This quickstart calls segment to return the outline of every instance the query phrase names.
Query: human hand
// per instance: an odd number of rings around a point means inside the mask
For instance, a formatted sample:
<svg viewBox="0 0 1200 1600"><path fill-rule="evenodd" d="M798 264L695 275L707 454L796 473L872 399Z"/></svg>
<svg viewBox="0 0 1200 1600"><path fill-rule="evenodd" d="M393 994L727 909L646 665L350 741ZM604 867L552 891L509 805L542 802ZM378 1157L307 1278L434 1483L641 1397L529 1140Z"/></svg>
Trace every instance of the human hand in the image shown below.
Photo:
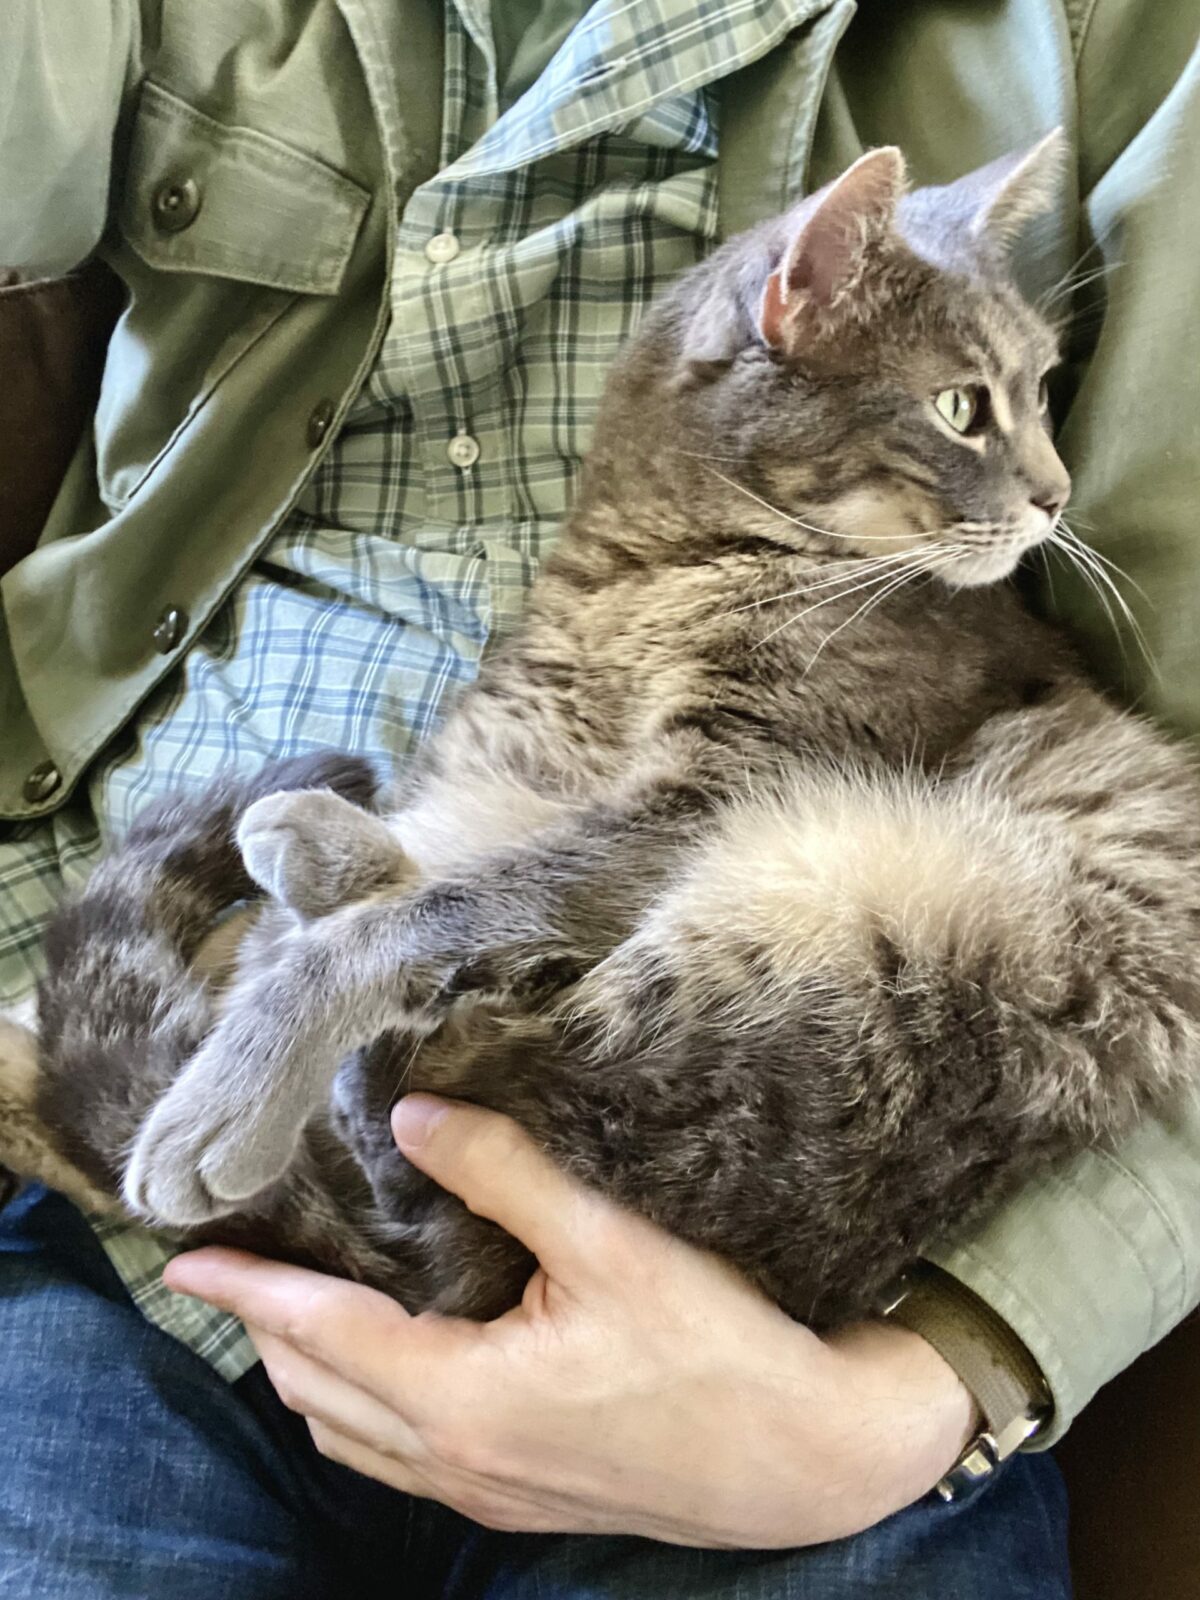
<svg viewBox="0 0 1200 1600"><path fill-rule="evenodd" d="M508 1118L419 1094L400 1103L393 1123L399 1145L416 1166L523 1241L540 1261L520 1306L488 1325L424 1314L415 1317L375 1290L228 1250L208 1249L178 1257L167 1267L166 1282L243 1317L284 1404L306 1416L317 1447L327 1456L405 1492L437 1499L491 1528L635 1534L673 1543L732 1548L788 1547L856 1533L925 1493L950 1466L973 1429L974 1403L951 1369L920 1337L893 1325L862 1323L823 1341L792 1321L718 1258L696 1250L567 1178Z"/></svg>

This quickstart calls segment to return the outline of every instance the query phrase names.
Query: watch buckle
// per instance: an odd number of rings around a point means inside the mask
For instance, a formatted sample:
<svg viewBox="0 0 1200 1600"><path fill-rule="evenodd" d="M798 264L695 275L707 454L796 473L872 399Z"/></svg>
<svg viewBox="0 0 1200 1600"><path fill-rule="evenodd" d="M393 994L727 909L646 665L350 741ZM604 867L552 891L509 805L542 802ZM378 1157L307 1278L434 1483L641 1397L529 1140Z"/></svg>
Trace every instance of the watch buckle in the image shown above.
<svg viewBox="0 0 1200 1600"><path fill-rule="evenodd" d="M1043 1421L1042 1413L1019 1415L996 1436L985 1430L972 1439L948 1473L935 1485L936 1491L944 1501L951 1502L959 1500L982 1483L1027 1440L1037 1432Z"/></svg>

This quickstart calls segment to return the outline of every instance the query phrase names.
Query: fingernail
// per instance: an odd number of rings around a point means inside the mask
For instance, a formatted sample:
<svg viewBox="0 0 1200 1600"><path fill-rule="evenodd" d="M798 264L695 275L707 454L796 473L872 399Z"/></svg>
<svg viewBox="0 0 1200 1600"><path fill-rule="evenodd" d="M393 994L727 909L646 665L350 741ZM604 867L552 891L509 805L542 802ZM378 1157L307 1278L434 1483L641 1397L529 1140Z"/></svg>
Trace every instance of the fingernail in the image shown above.
<svg viewBox="0 0 1200 1600"><path fill-rule="evenodd" d="M391 1123L394 1138L401 1149L414 1149L424 1144L436 1126L447 1114L449 1107L443 1102L431 1096L414 1094L403 1098L393 1109Z"/></svg>

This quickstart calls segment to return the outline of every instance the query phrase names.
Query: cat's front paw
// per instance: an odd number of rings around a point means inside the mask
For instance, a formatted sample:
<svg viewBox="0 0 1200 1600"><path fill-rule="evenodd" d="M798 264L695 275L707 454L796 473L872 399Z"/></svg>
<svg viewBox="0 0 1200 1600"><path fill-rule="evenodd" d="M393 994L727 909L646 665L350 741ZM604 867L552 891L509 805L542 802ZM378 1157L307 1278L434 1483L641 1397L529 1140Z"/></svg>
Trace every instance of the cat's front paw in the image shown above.
<svg viewBox="0 0 1200 1600"><path fill-rule="evenodd" d="M122 1186L124 1199L131 1210L152 1225L170 1228L185 1228L203 1225L229 1213L234 1208L220 1203L207 1186L200 1169L210 1131L207 1126L198 1127L190 1111L173 1103L173 1091L169 1091L153 1110L136 1137L125 1171Z"/></svg>
<svg viewBox="0 0 1200 1600"><path fill-rule="evenodd" d="M409 862L381 819L355 806L329 789L270 794L248 807L237 827L237 840L247 872L269 894L307 920L323 916L390 882L401 882L409 872Z"/></svg>
<svg viewBox="0 0 1200 1600"><path fill-rule="evenodd" d="M304 1121L291 1109L273 1104L271 1096L244 1096L202 1049L154 1108L135 1139L122 1186L129 1207L152 1223L172 1228L198 1227L244 1208L284 1177L294 1158Z"/></svg>

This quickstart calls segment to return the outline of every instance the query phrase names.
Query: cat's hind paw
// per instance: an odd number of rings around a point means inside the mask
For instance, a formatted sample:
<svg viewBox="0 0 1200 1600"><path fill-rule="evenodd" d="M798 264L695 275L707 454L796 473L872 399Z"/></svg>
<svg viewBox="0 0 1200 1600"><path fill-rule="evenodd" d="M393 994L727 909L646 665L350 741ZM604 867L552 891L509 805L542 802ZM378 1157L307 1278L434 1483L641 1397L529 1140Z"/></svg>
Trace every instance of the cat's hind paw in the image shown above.
<svg viewBox="0 0 1200 1600"><path fill-rule="evenodd" d="M151 1225L171 1229L201 1226L228 1214L236 1207L221 1204L208 1188L200 1172L200 1155L194 1146L190 1124L178 1124L160 1114L164 1110L161 1104L138 1133L123 1176L123 1198L131 1211Z"/></svg>
<svg viewBox="0 0 1200 1600"><path fill-rule="evenodd" d="M328 914L389 883L399 883L412 874L411 864L380 818L355 806L328 789L272 793L248 807L237 827L237 841L247 871L264 891L308 921Z"/></svg>

